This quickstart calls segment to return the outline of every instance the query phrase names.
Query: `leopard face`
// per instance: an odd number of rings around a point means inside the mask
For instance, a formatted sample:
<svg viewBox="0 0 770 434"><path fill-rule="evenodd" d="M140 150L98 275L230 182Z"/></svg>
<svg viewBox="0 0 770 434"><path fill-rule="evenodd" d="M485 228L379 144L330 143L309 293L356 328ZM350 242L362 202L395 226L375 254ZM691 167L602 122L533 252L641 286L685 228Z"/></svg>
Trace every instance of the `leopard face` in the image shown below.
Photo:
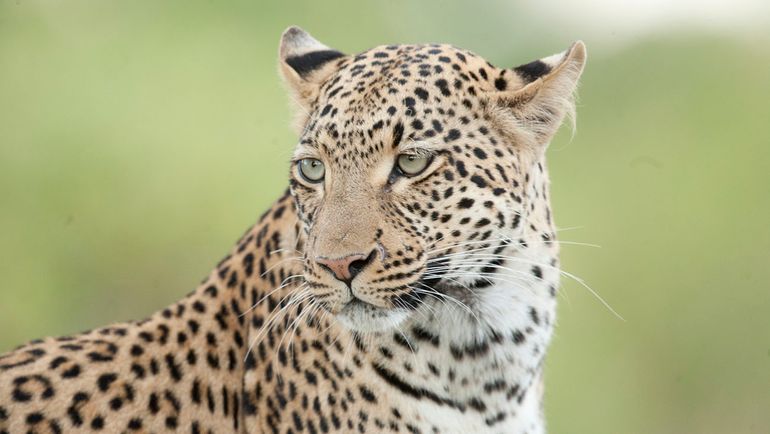
<svg viewBox="0 0 770 434"><path fill-rule="evenodd" d="M384 45L350 57L327 47L299 29L291 28L284 34L280 51L282 72L297 104L299 140L291 162L290 183L304 234L304 273L306 294L351 329L359 331L385 331L418 314L423 306L452 299L465 306L489 302L484 292L505 281L513 292L517 283L537 277L535 265L522 272L509 262L540 264L544 258L555 259L547 174L544 165L544 150L565 116L572 110L572 95L585 60L585 48L579 43L563 53L511 69L498 68L473 53L447 45Z"/></svg>

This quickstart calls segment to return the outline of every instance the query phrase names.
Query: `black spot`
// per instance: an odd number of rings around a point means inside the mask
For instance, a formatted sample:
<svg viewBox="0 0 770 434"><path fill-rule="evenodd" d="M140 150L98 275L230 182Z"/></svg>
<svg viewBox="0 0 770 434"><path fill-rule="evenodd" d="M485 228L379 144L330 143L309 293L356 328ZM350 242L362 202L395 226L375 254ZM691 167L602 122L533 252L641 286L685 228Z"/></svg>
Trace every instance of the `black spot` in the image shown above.
<svg viewBox="0 0 770 434"><path fill-rule="evenodd" d="M99 389L103 392L107 391L112 383L117 379L117 374L113 373L102 374L98 379L97 382Z"/></svg>
<svg viewBox="0 0 770 434"><path fill-rule="evenodd" d="M42 421L43 419L43 415L38 412L34 412L27 415L26 420L27 424L29 424L33 425L38 423Z"/></svg>
<svg viewBox="0 0 770 434"><path fill-rule="evenodd" d="M470 407L480 412L484 412L486 410L486 406L483 401L482 401L478 398L473 397L475 398L471 398L468 402L469 407Z"/></svg>
<svg viewBox="0 0 770 434"><path fill-rule="evenodd" d="M317 378L315 374L308 370L305 370L305 377L308 383L313 385L317 384Z"/></svg>
<svg viewBox="0 0 770 434"><path fill-rule="evenodd" d="M427 100L429 95L427 91L423 88L422 87L418 87L415 89L415 93L421 100L425 101Z"/></svg>
<svg viewBox="0 0 770 434"><path fill-rule="evenodd" d="M446 138L445 136L444 141L448 143L452 141L456 140L461 137L461 134L459 130L455 129L450 129L447 133Z"/></svg>
<svg viewBox="0 0 770 434"><path fill-rule="evenodd" d="M413 334L417 340L426 341L437 347L440 342L439 336L434 334L427 330L418 326L412 328Z"/></svg>
<svg viewBox="0 0 770 434"><path fill-rule="evenodd" d="M144 378L146 374L146 372L145 368L138 364L132 364L130 370L134 373L137 378Z"/></svg>
<svg viewBox="0 0 770 434"><path fill-rule="evenodd" d="M119 398L120 397L116 397L109 401L110 408L114 411L118 411L123 405L123 399Z"/></svg>
<svg viewBox="0 0 770 434"><path fill-rule="evenodd" d="M400 122L399 122L395 124L393 131L393 148L398 147L403 137L404 129L404 125Z"/></svg>
<svg viewBox="0 0 770 434"><path fill-rule="evenodd" d="M451 93L448 87L448 83L445 79L439 79L435 81L435 85L438 87L441 92L443 96L449 96L452 94Z"/></svg>
<svg viewBox="0 0 770 434"><path fill-rule="evenodd" d="M543 274L542 273L542 269L538 266L533 266L531 272L532 270L532 274L539 279L542 279Z"/></svg>
<svg viewBox="0 0 770 434"><path fill-rule="evenodd" d="M137 418L132 418L129 422L127 426L129 430L140 430L142 427L142 423L141 419Z"/></svg>
<svg viewBox="0 0 770 434"><path fill-rule="evenodd" d="M513 332L512 339L514 343L518 345L524 342L525 338L524 334L521 331L517 330Z"/></svg>
<svg viewBox="0 0 770 434"><path fill-rule="evenodd" d="M474 156L475 154L477 158L481 159L485 159L487 158L487 154L481 149L477 147L473 150Z"/></svg>
<svg viewBox="0 0 770 434"><path fill-rule="evenodd" d="M80 366L76 364L61 373L61 377L64 378L74 378L80 375L81 371L81 370Z"/></svg>
<svg viewBox="0 0 770 434"><path fill-rule="evenodd" d="M373 392L365 386L360 384L359 389L362 397L367 401L372 403L376 403L377 399Z"/></svg>
<svg viewBox="0 0 770 434"><path fill-rule="evenodd" d="M462 198L458 203L458 208L463 209L467 209L471 207L475 202L475 200L471 198Z"/></svg>
<svg viewBox="0 0 770 434"><path fill-rule="evenodd" d="M534 307L530 307L529 312L530 316L532 320L536 325L540 325L540 320L539 315L537 311Z"/></svg>
<svg viewBox="0 0 770 434"><path fill-rule="evenodd" d="M494 82L496 89L500 91L504 91L507 87L507 81L502 77L498 77Z"/></svg>
<svg viewBox="0 0 770 434"><path fill-rule="evenodd" d="M216 298L218 291L216 287L212 285L210 286L209 286L203 291L206 293L212 298Z"/></svg>
<svg viewBox="0 0 770 434"><path fill-rule="evenodd" d="M54 419L55 420L50 420L49 419L48 424L52 433L55 434L61 434L63 431L58 421Z"/></svg>
<svg viewBox="0 0 770 434"><path fill-rule="evenodd" d="M165 426L170 429L174 429L178 426L178 422L177 418L173 416L170 416L165 418Z"/></svg>
<svg viewBox="0 0 770 434"><path fill-rule="evenodd" d="M446 405L464 411L464 406L457 402L446 398L443 398L428 390L411 385L399 377L393 372L377 364L373 364L374 371L384 380L393 387L397 388L403 393L413 397L418 400L424 398L432 401L440 405Z"/></svg>
<svg viewBox="0 0 770 434"><path fill-rule="evenodd" d="M68 360L67 357L61 356L57 356L59 357L54 358L49 365L49 369L53 369L52 370L56 369Z"/></svg>
<svg viewBox="0 0 770 434"><path fill-rule="evenodd" d="M165 361L170 374L175 382L179 382L182 379L181 368L176 362L173 355L170 353L165 356Z"/></svg>
<svg viewBox="0 0 770 434"><path fill-rule="evenodd" d="M468 173L463 162L461 161L457 161L455 164L456 167L461 177L464 177L468 175Z"/></svg>
<svg viewBox="0 0 770 434"><path fill-rule="evenodd" d="M477 175L472 175L474 176L471 176L470 180L480 188L483 188L487 186L486 182L481 176Z"/></svg>
<svg viewBox="0 0 770 434"><path fill-rule="evenodd" d="M87 354L87 355L89 359L90 360L94 362L109 362L113 360L114 359L112 356L96 352L91 352Z"/></svg>
<svg viewBox="0 0 770 434"><path fill-rule="evenodd" d="M402 334L398 333L397 333L393 335L394 342L395 342L401 346L412 351L413 351L413 349L412 345Z"/></svg>
<svg viewBox="0 0 770 434"><path fill-rule="evenodd" d="M157 395L155 393L151 393L149 398L148 407L148 408L152 414L157 414L160 410L160 408Z"/></svg>

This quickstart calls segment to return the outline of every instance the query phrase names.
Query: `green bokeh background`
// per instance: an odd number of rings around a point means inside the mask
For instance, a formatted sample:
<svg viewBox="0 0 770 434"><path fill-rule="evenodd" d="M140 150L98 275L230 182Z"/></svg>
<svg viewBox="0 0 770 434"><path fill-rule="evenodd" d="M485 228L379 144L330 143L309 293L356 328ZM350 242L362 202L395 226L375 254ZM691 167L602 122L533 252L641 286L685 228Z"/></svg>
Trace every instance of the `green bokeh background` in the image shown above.
<svg viewBox="0 0 770 434"><path fill-rule="evenodd" d="M581 277L626 319L619 320L581 285L565 280L556 335L547 363L547 415L552 433L770 433L770 87L770 36L671 26L638 38L615 39L613 27L581 35L580 26L563 26L505 1L284 2L0 0L0 352L37 336L67 334L117 320L142 317L189 292L286 185L287 163L295 138L288 126L290 115L275 63L278 35L289 24L301 25L327 44L349 52L392 42L448 42L473 50L498 65L513 66L566 48L573 39L584 38L590 54L580 93L577 132L559 134L549 151L555 212L563 240L598 244L602 247L564 246L564 269Z"/></svg>

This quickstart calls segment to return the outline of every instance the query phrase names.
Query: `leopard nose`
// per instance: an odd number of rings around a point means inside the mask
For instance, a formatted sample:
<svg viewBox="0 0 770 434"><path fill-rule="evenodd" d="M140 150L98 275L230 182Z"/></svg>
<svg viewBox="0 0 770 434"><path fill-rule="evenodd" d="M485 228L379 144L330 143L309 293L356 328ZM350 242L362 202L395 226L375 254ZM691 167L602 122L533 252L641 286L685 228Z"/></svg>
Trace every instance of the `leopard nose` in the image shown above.
<svg viewBox="0 0 770 434"><path fill-rule="evenodd" d="M333 259L322 257L316 257L315 262L325 269L330 272L339 280L346 283L349 287L353 279L367 266L374 260L376 253L375 249L367 255L361 254L354 254L339 258Z"/></svg>

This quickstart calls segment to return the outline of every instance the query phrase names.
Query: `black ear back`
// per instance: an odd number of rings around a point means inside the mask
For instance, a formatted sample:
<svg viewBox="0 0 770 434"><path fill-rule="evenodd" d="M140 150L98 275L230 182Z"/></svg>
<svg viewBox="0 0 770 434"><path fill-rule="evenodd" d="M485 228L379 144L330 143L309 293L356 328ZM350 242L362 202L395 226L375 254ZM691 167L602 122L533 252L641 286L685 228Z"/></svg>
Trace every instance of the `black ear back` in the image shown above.
<svg viewBox="0 0 770 434"><path fill-rule="evenodd" d="M298 27L293 26L286 29L282 34L279 49L279 70L290 93L290 98L295 107L295 127L298 132L302 132L313 108L313 103L316 99L324 82L330 78L347 56L343 53L328 46L313 38L310 34Z"/></svg>
<svg viewBox="0 0 770 434"><path fill-rule="evenodd" d="M506 79L501 75L495 83L498 90L492 94L496 106L505 108L504 112L513 116L502 119L502 126L508 126L514 142L526 148L544 150L566 117L574 120L575 102L575 91L586 62L586 47L581 41L577 41L566 51L521 65L512 69L518 79L512 89L506 88Z"/></svg>
<svg viewBox="0 0 770 434"><path fill-rule="evenodd" d="M301 55L286 57L285 62L302 77L313 71L318 69L328 62L346 56L342 53L335 50L321 50L306 53Z"/></svg>
<svg viewBox="0 0 770 434"><path fill-rule="evenodd" d="M553 69L550 66L541 60L536 60L534 61L514 68L514 70L522 79L526 83L530 83L547 74Z"/></svg>

